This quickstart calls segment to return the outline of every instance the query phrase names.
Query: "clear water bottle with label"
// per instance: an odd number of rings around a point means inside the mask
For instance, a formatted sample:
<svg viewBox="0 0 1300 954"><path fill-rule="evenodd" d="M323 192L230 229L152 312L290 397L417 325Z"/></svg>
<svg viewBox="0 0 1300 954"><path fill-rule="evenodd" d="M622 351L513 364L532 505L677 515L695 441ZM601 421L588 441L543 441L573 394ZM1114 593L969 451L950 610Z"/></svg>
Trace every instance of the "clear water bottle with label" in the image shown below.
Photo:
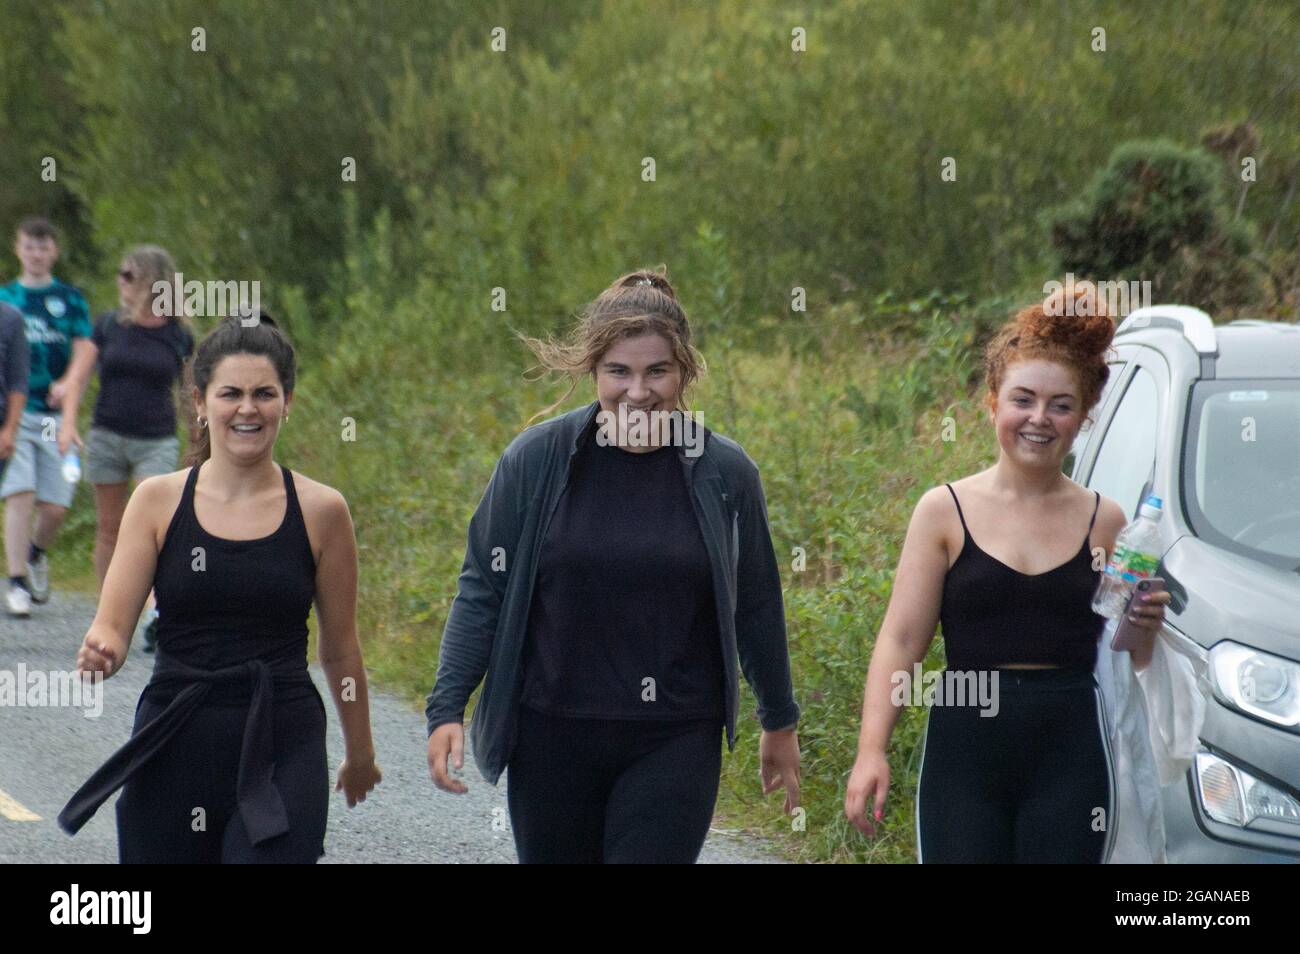
<svg viewBox="0 0 1300 954"><path fill-rule="evenodd" d="M1140 508L1138 517L1121 532L1092 602L1092 611L1109 618L1117 618L1121 616L1137 583L1154 575L1160 559L1158 522L1162 511L1162 499L1153 494L1147 497Z"/></svg>
<svg viewBox="0 0 1300 954"><path fill-rule="evenodd" d="M75 484L80 480L82 470L78 452L73 448L63 457L62 473L64 478L68 483Z"/></svg>

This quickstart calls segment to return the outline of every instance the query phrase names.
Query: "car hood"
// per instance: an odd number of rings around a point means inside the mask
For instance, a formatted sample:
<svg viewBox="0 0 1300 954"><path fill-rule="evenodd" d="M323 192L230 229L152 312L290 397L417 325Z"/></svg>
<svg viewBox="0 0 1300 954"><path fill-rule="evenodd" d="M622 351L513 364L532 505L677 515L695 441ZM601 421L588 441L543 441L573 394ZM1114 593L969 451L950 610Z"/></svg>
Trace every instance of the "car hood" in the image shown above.
<svg viewBox="0 0 1300 954"><path fill-rule="evenodd" d="M1207 649L1224 638L1300 662L1300 573L1286 571L1213 546L1193 536L1181 536L1164 555L1159 573L1166 579L1171 596L1170 622Z"/></svg>

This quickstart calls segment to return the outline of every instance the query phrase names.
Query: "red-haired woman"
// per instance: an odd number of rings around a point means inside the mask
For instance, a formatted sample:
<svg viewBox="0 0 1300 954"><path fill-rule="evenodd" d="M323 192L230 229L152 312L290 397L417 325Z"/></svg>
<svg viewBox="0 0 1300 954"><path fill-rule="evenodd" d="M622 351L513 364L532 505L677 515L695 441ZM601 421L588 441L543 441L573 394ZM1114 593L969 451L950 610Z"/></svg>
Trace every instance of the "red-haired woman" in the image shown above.
<svg viewBox="0 0 1300 954"><path fill-rule="evenodd" d="M1024 309L995 335L986 351L987 404L1000 454L993 467L925 492L915 508L897 568L891 599L875 645L866 681L858 753L846 792L845 815L867 835L875 832L866 805L879 821L890 781L885 751L899 711L899 672L911 676L942 623L946 658L945 687L969 673L963 687L979 686L980 695L959 705L949 694L931 707L917 795L918 855L921 862L1099 862L1104 860L1114 803L1101 699L1093 672L1104 620L1090 609L1100 570L1126 520L1119 504L1075 483L1061 471L1064 459L1102 391L1114 326L1088 285L1072 310L1056 299ZM1161 593L1131 610L1136 623L1153 635L1162 622L1168 595ZM1132 654L1135 668L1145 667L1152 649L1150 641Z"/></svg>

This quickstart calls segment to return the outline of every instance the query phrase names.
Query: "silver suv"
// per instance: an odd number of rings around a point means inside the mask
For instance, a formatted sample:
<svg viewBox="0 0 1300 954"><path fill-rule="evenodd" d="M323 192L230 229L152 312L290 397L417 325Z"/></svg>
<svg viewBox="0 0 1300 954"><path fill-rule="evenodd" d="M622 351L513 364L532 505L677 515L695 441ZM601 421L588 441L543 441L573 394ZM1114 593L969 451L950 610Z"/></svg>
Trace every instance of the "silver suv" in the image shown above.
<svg viewBox="0 0 1300 954"><path fill-rule="evenodd" d="M1207 313L1186 306L1160 305L1135 310L1119 325L1114 345L1117 355L1092 428L1081 433L1065 466L1073 479L1118 501L1131 518L1149 491L1163 498L1160 570L1172 594L1166 629L1206 660L1216 700L1208 707L1195 762L1184 780L1164 787L1163 804L1170 862L1294 862L1300 859L1300 325L1248 320L1215 327Z"/></svg>

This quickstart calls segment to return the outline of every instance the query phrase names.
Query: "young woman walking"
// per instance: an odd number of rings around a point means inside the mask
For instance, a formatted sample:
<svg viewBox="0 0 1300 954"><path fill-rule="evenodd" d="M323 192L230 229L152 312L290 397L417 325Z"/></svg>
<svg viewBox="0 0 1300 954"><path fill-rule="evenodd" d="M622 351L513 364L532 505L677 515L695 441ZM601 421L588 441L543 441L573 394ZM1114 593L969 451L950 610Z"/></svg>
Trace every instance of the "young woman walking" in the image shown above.
<svg viewBox="0 0 1300 954"><path fill-rule="evenodd" d="M177 270L171 256L159 246L143 245L131 249L122 260L117 276L119 307L97 320L91 339L101 382L85 452L85 477L94 486L97 521L94 554L95 569L101 588L112 558L132 481L172 472L177 468L180 446L177 434L175 387L184 377L184 364L193 352L194 337L188 320L179 308L176 314L157 314L153 306L155 282L173 282ZM151 653L156 639L157 620L151 595L143 620L144 650Z"/></svg>
<svg viewBox="0 0 1300 954"><path fill-rule="evenodd" d="M133 737L74 795L58 818L63 829L74 834L113 792L126 785L116 808L122 862L315 862L322 853L328 805L324 706L307 670L307 614L316 603L320 660L342 724L347 752L336 783L353 806L381 780L371 741L365 673L355 627L356 547L348 506L339 492L278 465L272 456L279 428L287 419L295 382L294 350L268 317L252 325L227 318L199 344L193 367L193 402L200 431L189 468L144 480L130 498L95 617L77 656L78 671L112 676L125 661L135 622L151 585L157 594L160 618L155 670L138 703Z"/></svg>
<svg viewBox="0 0 1300 954"><path fill-rule="evenodd" d="M677 416L676 440L644 423L684 408L683 393L703 368L672 285L659 273L642 271L621 277L590 305L568 343L530 341L544 366L594 381L595 402L524 430L503 453L470 525L466 558L442 641L438 675L427 705L429 770L438 788L459 793L467 789L447 771L463 764L463 715L470 693L484 681L471 726L476 760L484 777L493 784L508 765L507 793L512 830L521 862L694 862L704 844L720 780L722 728L734 748L738 699L737 656L758 700L764 792L785 786L787 812L798 806L799 754L780 583L758 469L737 443Z"/></svg>
<svg viewBox="0 0 1300 954"><path fill-rule="evenodd" d="M844 812L862 832L874 833L867 807L879 821L891 778L885 751L900 709L891 696L900 673L910 676L942 624L948 672L973 674L993 689L992 707L944 700L930 709L917 797L918 853L922 862L1102 862L1115 804L1101 704L1093 669L1105 620L1090 610L1100 571L1126 521L1119 504L1073 482L1062 471L1063 461L1103 389L1114 325L1100 307L1065 310L1059 301L1024 309L993 338L986 351L987 404L1000 454L991 468L927 491L916 506L901 554L889 605L873 652L864 693L858 753L848 784ZM1134 620L1153 635L1161 624L1168 593L1134 607ZM1135 667L1147 665L1151 641L1132 654Z"/></svg>

